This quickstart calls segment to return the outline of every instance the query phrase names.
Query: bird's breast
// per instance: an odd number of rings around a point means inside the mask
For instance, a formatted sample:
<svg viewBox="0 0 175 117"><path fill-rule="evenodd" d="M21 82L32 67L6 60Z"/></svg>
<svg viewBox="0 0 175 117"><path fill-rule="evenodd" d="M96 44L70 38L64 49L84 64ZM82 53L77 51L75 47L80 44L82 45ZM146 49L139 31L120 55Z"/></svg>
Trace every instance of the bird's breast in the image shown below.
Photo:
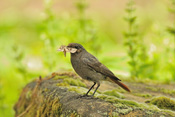
<svg viewBox="0 0 175 117"><path fill-rule="evenodd" d="M84 68L83 61L82 63L80 59L76 59L75 61L75 59L71 59L72 66L75 71L80 77L85 78L84 72L86 71L85 66Z"/></svg>

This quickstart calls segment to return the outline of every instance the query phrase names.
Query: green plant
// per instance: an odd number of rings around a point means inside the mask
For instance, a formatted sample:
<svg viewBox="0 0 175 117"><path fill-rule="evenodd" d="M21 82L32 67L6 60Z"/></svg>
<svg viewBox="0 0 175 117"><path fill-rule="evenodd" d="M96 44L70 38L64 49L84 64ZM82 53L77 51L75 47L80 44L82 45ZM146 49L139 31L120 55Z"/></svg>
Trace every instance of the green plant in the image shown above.
<svg viewBox="0 0 175 117"><path fill-rule="evenodd" d="M59 39L61 34L60 27L61 27L59 23L61 21L54 16L56 16L53 12L52 10L53 0L44 0L44 17L41 25L40 26L41 31L41 35L40 37L44 44L43 55L43 61L46 68L50 72L55 71L56 66L58 66L57 63L60 63L61 59L61 56L59 60L57 59L58 57L58 55L56 54L58 46L59 45L61 45L61 40Z"/></svg>
<svg viewBox="0 0 175 117"><path fill-rule="evenodd" d="M3 90L2 87L3 89L1 82L1 78L0 81L0 109L3 114L5 108L4 105L4 99L5 97L2 90Z"/></svg>
<svg viewBox="0 0 175 117"><path fill-rule="evenodd" d="M158 105L156 106L162 109L169 109L174 111L175 109L175 101L174 100L164 96L160 97L157 97L153 98L150 102L151 104Z"/></svg>
<svg viewBox="0 0 175 117"><path fill-rule="evenodd" d="M22 75L22 77L26 83L28 79L28 78L26 66L23 64L24 55L24 51L18 46L14 45L12 48L12 57L14 61L12 62L16 65L13 66L15 66L15 70Z"/></svg>
<svg viewBox="0 0 175 117"><path fill-rule="evenodd" d="M78 27L77 31L76 40L73 41L78 42L79 42L85 45L86 47L86 48L90 49L96 53L100 50L100 47L97 41L98 41L97 39L96 32L93 21L89 18L86 15L86 9L88 8L88 4L86 0L79 0L76 2L76 6L78 13L78 22L77 27Z"/></svg>
<svg viewBox="0 0 175 117"><path fill-rule="evenodd" d="M127 8L125 9L127 14L127 17L126 15L125 20L128 24L128 29L124 34L124 35L126 39L125 44L128 48L128 55L130 59L129 62L128 62L131 67L130 71L132 79L133 78L138 77L138 66L137 62L138 50L138 34L136 20L137 17L134 14L135 10L134 5L135 4L133 0L129 0L127 4Z"/></svg>
<svg viewBox="0 0 175 117"><path fill-rule="evenodd" d="M156 61L158 60L150 60L150 59L147 53L147 48L145 43L144 40L143 41L145 35L141 34L142 33L138 31L138 25L136 21L137 20L137 16L134 14L136 9L134 6L135 4L133 0L129 0L127 4L126 10L127 16L125 17L125 21L126 21L128 25L128 30L124 33L125 39L126 37L125 46L128 48L127 53L129 57L130 58L128 63L129 63L131 69L130 70L131 77L134 79L137 78L155 78L156 71L157 67L156 66L157 62Z"/></svg>
<svg viewBox="0 0 175 117"><path fill-rule="evenodd" d="M168 46L166 49L168 53L169 52L170 53L169 56L170 59L167 64L167 69L171 72L172 76L172 77L175 81L175 71L174 73L175 69L175 63L174 65L175 61L175 0L170 0L171 2L171 4L168 8L169 11L172 16L173 21L173 25L172 26L168 26L167 29L168 32L171 36L172 40L169 40L173 42L173 44L169 45ZM173 45L174 46L170 46L172 45ZM171 54L172 53L174 54Z"/></svg>
<svg viewBox="0 0 175 117"><path fill-rule="evenodd" d="M170 13L172 16L173 21L174 21L172 26L169 26L167 29L168 32L173 36L174 44L173 53L174 51L174 60L175 58L175 0L170 0L171 2L171 4L168 9Z"/></svg>

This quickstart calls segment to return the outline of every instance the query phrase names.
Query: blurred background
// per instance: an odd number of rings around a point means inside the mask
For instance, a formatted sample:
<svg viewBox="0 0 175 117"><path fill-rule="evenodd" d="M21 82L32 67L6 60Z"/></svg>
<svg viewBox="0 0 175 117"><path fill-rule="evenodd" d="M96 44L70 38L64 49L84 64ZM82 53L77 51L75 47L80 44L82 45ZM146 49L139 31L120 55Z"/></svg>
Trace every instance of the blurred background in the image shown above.
<svg viewBox="0 0 175 117"><path fill-rule="evenodd" d="M22 89L26 84L35 79L40 75L43 77L56 71L73 71L70 62L70 54L65 58L62 53L56 50L62 45L66 45L71 42L81 43L88 51L96 56L99 60L113 71L117 75L127 80L141 80L150 79L151 81L165 83L169 84L175 81L175 0L154 0L152 1L128 0L51 0L1 0L0 3L0 116L9 117L14 115L13 107L19 96Z"/></svg>

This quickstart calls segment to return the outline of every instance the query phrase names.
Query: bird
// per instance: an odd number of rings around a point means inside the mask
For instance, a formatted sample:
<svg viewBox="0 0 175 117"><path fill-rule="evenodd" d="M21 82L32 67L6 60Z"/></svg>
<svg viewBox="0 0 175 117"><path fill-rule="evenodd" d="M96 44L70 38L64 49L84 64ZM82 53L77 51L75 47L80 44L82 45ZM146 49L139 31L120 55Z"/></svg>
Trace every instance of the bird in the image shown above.
<svg viewBox="0 0 175 117"><path fill-rule="evenodd" d="M100 81L107 80L109 80L117 84L125 90L129 92L131 92L130 90L125 84L121 83L121 80L117 77L115 76L113 72L112 72L94 56L87 51L81 44L75 43L70 43L66 48L68 49L71 55L70 57L71 59L71 63L74 70L80 77L89 81L95 82L94 83L87 92L84 96L88 96L88 94L91 90L97 83L97 86L95 90L92 95L93 96L94 96L97 90L100 86Z"/></svg>

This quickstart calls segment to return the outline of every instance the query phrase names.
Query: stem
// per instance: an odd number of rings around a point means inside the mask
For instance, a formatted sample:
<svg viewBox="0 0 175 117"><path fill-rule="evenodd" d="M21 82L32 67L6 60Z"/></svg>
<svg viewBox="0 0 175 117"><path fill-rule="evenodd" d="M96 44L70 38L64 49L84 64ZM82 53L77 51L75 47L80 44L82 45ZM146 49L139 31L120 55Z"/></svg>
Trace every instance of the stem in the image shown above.
<svg viewBox="0 0 175 117"><path fill-rule="evenodd" d="M174 62L175 60L175 33L174 36L174 49L173 47L174 51ZM174 31L175 29L175 12L174 14Z"/></svg>

